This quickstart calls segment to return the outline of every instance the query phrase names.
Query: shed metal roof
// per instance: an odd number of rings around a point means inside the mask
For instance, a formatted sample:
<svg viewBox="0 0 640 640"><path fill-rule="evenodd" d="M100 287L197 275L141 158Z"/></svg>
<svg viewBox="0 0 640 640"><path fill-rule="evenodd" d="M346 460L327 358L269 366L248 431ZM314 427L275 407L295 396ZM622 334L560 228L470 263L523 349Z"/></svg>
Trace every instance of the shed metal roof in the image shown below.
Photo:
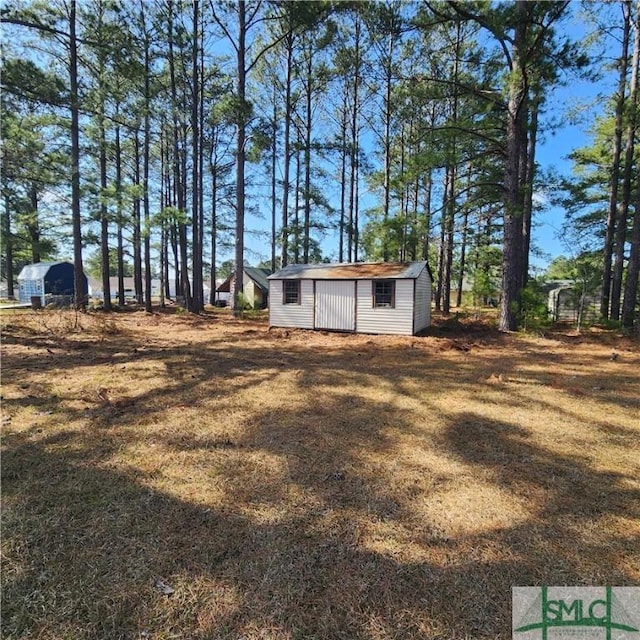
<svg viewBox="0 0 640 640"><path fill-rule="evenodd" d="M245 267L244 270L246 274L264 290L268 291L269 288L267 279L271 272L271 269L252 267Z"/></svg>
<svg viewBox="0 0 640 640"><path fill-rule="evenodd" d="M73 266L71 263L64 261L60 261L56 262L41 262L27 265L23 268L18 277L18 280L39 280L45 277L51 267L61 264L69 264Z"/></svg>
<svg viewBox="0 0 640 640"><path fill-rule="evenodd" d="M291 264L269 276L268 280L291 279L331 280L338 279L372 279L376 278L393 279L417 279L424 269L428 270L427 261L415 262L373 263L306 264Z"/></svg>
<svg viewBox="0 0 640 640"><path fill-rule="evenodd" d="M260 287L263 291L268 292L269 288L267 277L271 273L269 269L263 268L244 266L244 273ZM216 292L230 292L230 285L231 281L235 276L235 270L217 287Z"/></svg>

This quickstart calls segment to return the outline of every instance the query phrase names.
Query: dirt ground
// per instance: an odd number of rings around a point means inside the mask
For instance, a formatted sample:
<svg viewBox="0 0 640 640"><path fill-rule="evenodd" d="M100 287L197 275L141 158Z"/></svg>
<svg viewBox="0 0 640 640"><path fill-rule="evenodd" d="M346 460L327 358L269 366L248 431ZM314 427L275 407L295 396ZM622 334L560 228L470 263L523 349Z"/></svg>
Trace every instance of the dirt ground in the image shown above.
<svg viewBox="0 0 640 640"><path fill-rule="evenodd" d="M194 318L187 314L4 312L2 322L3 636L7 638L152 639L482 639L511 637L511 587L521 585L638 585L640 575L640 344L608 330L554 330L543 337L497 333L486 320L441 320L421 337L369 336L268 328L266 318L234 319L221 310Z"/></svg>

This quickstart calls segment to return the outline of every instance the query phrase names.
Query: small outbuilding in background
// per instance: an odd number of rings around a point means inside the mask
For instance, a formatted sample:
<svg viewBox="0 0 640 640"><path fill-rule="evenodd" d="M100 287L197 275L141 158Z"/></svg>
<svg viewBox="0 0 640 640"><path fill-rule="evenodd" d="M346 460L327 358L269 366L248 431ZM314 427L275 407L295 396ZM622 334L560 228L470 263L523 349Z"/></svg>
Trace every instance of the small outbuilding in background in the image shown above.
<svg viewBox="0 0 640 640"><path fill-rule="evenodd" d="M267 278L271 272L269 269L251 267L245 266L243 272L243 294L246 305L255 309L261 309L267 306L269 288L269 284ZM217 287L216 292L228 294L228 300L231 307L234 307L235 287L235 271L221 284Z"/></svg>
<svg viewBox="0 0 640 640"><path fill-rule="evenodd" d="M579 326L597 321L598 317L598 305L601 294L600 288L594 291L588 291L578 283L564 282L549 290L548 297L548 309L551 319L555 322L562 321L575 323Z"/></svg>
<svg viewBox="0 0 640 640"><path fill-rule="evenodd" d="M404 262L400 263L355 263L343 264L289 265L269 277L269 319L270 326L330 330L376 334L414 335L430 325L430 314L432 277L427 262Z"/></svg>
<svg viewBox="0 0 640 640"><path fill-rule="evenodd" d="M41 262L25 266L18 276L19 294L19 302L33 302L31 298L39 298L41 305L45 306L51 302L61 302L72 303L75 294L74 273L74 265L69 262ZM85 292L88 291L86 275L84 279Z"/></svg>

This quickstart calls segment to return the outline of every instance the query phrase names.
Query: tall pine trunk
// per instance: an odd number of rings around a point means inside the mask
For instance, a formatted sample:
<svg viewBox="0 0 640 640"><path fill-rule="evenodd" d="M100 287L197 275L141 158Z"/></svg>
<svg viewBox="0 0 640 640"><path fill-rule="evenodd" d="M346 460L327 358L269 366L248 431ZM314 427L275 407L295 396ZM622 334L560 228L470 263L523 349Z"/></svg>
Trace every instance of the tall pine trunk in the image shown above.
<svg viewBox="0 0 640 640"><path fill-rule="evenodd" d="M357 192L356 183L358 179L359 127L359 113L360 109L359 98L361 66L361 25L360 18L356 14L355 21L355 30L353 80L353 100L350 127L350 176L348 230L348 261L351 262L356 260L357 251L354 247L357 217L356 211L357 203Z"/></svg>
<svg viewBox="0 0 640 640"><path fill-rule="evenodd" d="M7 297L12 300L15 296L14 284L13 245L13 241L11 223L11 205L7 196L3 192L4 205L2 217L2 234L0 234L2 238L5 255L5 274L7 282ZM8 177L6 171L7 164L6 159L6 147L3 145L2 161L0 163L0 190L6 188Z"/></svg>
<svg viewBox="0 0 640 640"><path fill-rule="evenodd" d="M136 301L137 304L142 304L143 300L142 254L141 239L141 198L136 194L133 201L133 249L134 271L134 285ZM140 150L139 132L136 127L134 141L134 183L136 187L140 188L141 174L140 163L141 165Z"/></svg>
<svg viewBox="0 0 640 640"><path fill-rule="evenodd" d="M75 305L76 309L86 310L86 295L82 253L82 238L80 196L80 158L79 135L79 106L77 45L76 28L76 0L70 0L70 12L69 19L70 29L69 38L70 60L70 93L71 115L71 151L72 173L71 181L72 193L72 216L73 238L74 270Z"/></svg>
<svg viewBox="0 0 640 640"><path fill-rule="evenodd" d="M622 6L624 18L623 25L621 56L618 63L619 69L618 89L616 97L615 124L609 196L609 202L603 253L603 282L600 307L600 315L607 320L610 316L612 279L612 265L618 203L618 198L620 171L620 163L622 152L622 144L623 122L628 64L630 28L631 0L622 0Z"/></svg>
<svg viewBox="0 0 640 640"><path fill-rule="evenodd" d="M204 292L204 246L205 238L204 203L205 159L204 155L205 149L205 141L204 137L205 127L205 95L206 87L205 83L204 40L205 26L203 13L200 13L201 23L200 35L201 39L199 47L199 104L198 155L197 159L198 167L198 190L199 194L198 203L198 217L199 237L198 242L200 250L199 260L200 264L200 269L201 291L200 297L201 303L201 309L204 310L205 301Z"/></svg>
<svg viewBox="0 0 640 640"><path fill-rule="evenodd" d="M526 123L528 89L525 68L526 33L528 17L527 3L523 0L517 0L516 5L516 22L509 82L509 96L507 110L507 133L504 184L504 218L502 276L502 295L499 312L499 330L504 331L513 331L517 329L519 319L522 287L523 215L523 192L521 182L521 166L523 151L527 144Z"/></svg>
<svg viewBox="0 0 640 640"><path fill-rule="evenodd" d="M308 53L306 73L305 120L304 131L305 135L304 146L304 162L305 166L304 189L304 219L303 242L303 261L306 265L309 261L310 231L311 195L311 157L312 111L313 55L312 48L310 45Z"/></svg>
<svg viewBox="0 0 640 640"><path fill-rule="evenodd" d="M447 174L445 210L446 219L445 240L445 260L442 310L445 315L450 313L450 304L455 224L456 202L456 189L457 171L455 163L457 159L457 138L453 135L448 149L450 156L446 170ZM458 126L458 109L459 91L458 87L459 75L459 66L461 43L461 23L457 20L456 27L456 36L455 53L452 71L452 76L454 80L453 93L451 97L451 119L454 129Z"/></svg>
<svg viewBox="0 0 640 640"><path fill-rule="evenodd" d="M242 314L243 297L244 255L244 229L245 207L245 159L246 125L244 113L239 118L237 127L236 166L236 213L235 236L235 277L234 300L234 313L236 317ZM246 11L245 0L238 0L238 35L237 58L237 97L241 105L245 105L246 97Z"/></svg>
<svg viewBox="0 0 640 640"><path fill-rule="evenodd" d="M217 254L217 209L218 187L217 183L218 173L217 159L215 155L215 142L212 143L210 161L211 185L211 267L210 276L211 280L210 297L209 304L214 305L216 301L216 284L217 270L216 266Z"/></svg>
<svg viewBox="0 0 640 640"><path fill-rule="evenodd" d="M299 218L300 206L300 190L301 168L300 156L301 150L301 141L298 134L296 145L295 162L296 169L295 178L294 203L294 220L293 224L294 244L294 264L300 264L300 249L301 245L300 240L300 222Z"/></svg>
<svg viewBox="0 0 640 640"><path fill-rule="evenodd" d="M446 221L448 186L449 172L445 171L442 193L442 213L440 223L440 235L438 253L437 284L436 283L435 302L436 310L440 311L443 307L443 293L445 274L445 260L446 252L445 248L446 228Z"/></svg>
<svg viewBox="0 0 640 640"><path fill-rule="evenodd" d="M164 193L164 201L162 213L162 224L163 236L161 241L163 254L163 260L161 260L161 268L163 275L163 304L166 299L171 299L170 275L169 270L169 248L170 220L165 209L173 206L173 199L171 181L169 141L167 134L166 122L163 117L160 132L161 160L161 172L163 177Z"/></svg>
<svg viewBox="0 0 640 640"><path fill-rule="evenodd" d="M271 141L271 237L271 272L276 272L276 256L277 234L277 152L278 147L277 143L278 127L277 89L275 80L273 86L273 97L271 131L272 140Z"/></svg>
<svg viewBox="0 0 640 640"><path fill-rule="evenodd" d="M348 150L347 141L347 108L346 103L347 91L345 82L344 106L341 113L340 128L340 149L341 157L340 180L340 208L339 231L339 263L344 262L344 239L346 228L346 177Z"/></svg>
<svg viewBox="0 0 640 640"><path fill-rule="evenodd" d="M383 104L384 138L383 144L384 150L383 200L383 220L384 228L382 238L383 245L382 250L383 263L389 261L389 230L387 225L390 214L391 184L391 118L392 74L392 62L394 37L393 30L390 30L388 42L388 49L387 53L388 57L385 67L385 92Z"/></svg>
<svg viewBox="0 0 640 640"><path fill-rule="evenodd" d="M9 299L13 299L15 296L14 285L13 254L13 244L11 226L11 222L10 205L7 197L5 199L5 203L3 219L3 230L5 250L5 261L6 259L5 271L7 282L7 295Z"/></svg>
<svg viewBox="0 0 640 640"><path fill-rule="evenodd" d="M631 236L631 244L624 291L624 299L622 311L622 323L624 327L629 328L633 327L634 323L637 304L640 266L640 188L637 188L633 224Z"/></svg>
<svg viewBox="0 0 640 640"><path fill-rule="evenodd" d="M159 199L160 213L160 244L159 267L160 285L159 290L160 304L160 308L164 309L166 305L165 300L165 289L166 285L165 266L167 257L166 252L166 207L168 206L167 197L165 162L164 127L164 121L161 121L159 135L160 177Z"/></svg>
<svg viewBox="0 0 640 640"><path fill-rule="evenodd" d="M631 82L629 89L629 105L628 109L624 158L622 173L622 192L618 207L615 240L615 260L613 272L611 292L611 320L620 320L621 298L623 289L624 253L627 234L627 223L631 197L634 160L635 141L637 125L638 61L639 32L640 25L636 16L634 27L635 32Z"/></svg>
<svg viewBox="0 0 640 640"><path fill-rule="evenodd" d="M32 182L29 190L30 196L30 219L27 225L28 234L31 247L32 261L33 263L37 263L41 261L40 243L41 235L38 212L39 204L37 183Z"/></svg>
<svg viewBox="0 0 640 640"><path fill-rule="evenodd" d="M423 203L424 213L424 225L422 241L422 260L429 260L430 231L431 223L431 203L432 181L432 173L430 169L426 169L424 176L424 183L423 187L424 195Z"/></svg>
<svg viewBox="0 0 640 640"><path fill-rule="evenodd" d="M150 45L144 13L144 0L141 0L141 11L143 26L145 33L144 45L145 49L144 56L144 129L143 154L143 198L144 220L144 296L145 312L152 313L151 291L152 287L151 272L151 246L150 237L151 233L149 181L150 167L150 148L151 142L150 119L151 100L150 81L151 72L150 57Z"/></svg>
<svg viewBox="0 0 640 640"><path fill-rule="evenodd" d="M533 206L533 191L535 176L535 153L537 144L538 122L540 105L542 99L540 87L536 87L535 93L531 102L529 133L528 143L526 149L524 196L523 221L522 276L522 287L526 287L529 277L529 258L531 243L531 237Z"/></svg>
<svg viewBox="0 0 640 640"><path fill-rule="evenodd" d="M281 267L285 267L288 263L289 219L290 164L291 156L291 144L290 140L291 134L292 111L291 96L293 45L293 35L290 30L285 40L287 54L285 78L285 100L283 154L283 181L282 214Z"/></svg>
<svg viewBox="0 0 640 640"><path fill-rule="evenodd" d="M106 51L101 47L97 53L98 62L97 75L98 102L97 109L98 139L99 147L98 151L100 183L100 213L101 235L101 264L104 311L111 311L112 307L110 280L109 225L106 189L108 185L107 170L107 147L105 125L106 95L107 91L106 72ZM101 32L104 25L104 6L101 1L96 8L98 15L98 40L102 37Z"/></svg>
<svg viewBox="0 0 640 640"><path fill-rule="evenodd" d="M455 193L456 171L455 165L450 165L446 167L445 201L444 210L445 219L444 226L445 230L444 245L442 295L442 312L447 316L450 312L450 304L454 239L456 199Z"/></svg>
<svg viewBox="0 0 640 640"><path fill-rule="evenodd" d="M407 238L408 224L406 206L407 193L406 190L406 184L403 180L400 196L400 212L403 222L401 239L398 259L404 262L406 255ZM405 141L405 123L403 122L401 126L400 135L400 174L404 179L405 173L407 151Z"/></svg>
<svg viewBox="0 0 640 640"><path fill-rule="evenodd" d="M632 75L630 89L630 111L625 152L625 167L623 183L623 202L628 211L631 198L634 158L634 143L638 129L637 114L640 67L640 0L636 6L634 30L634 46L632 64ZM621 318L623 326L629 328L633 326L635 309L638 293L638 272L640 268L640 183L639 172L636 165L635 178L636 197L631 238L631 243L625 284Z"/></svg>
<svg viewBox="0 0 640 640"><path fill-rule="evenodd" d="M180 260L180 254L178 244L178 225L174 222L171 226L169 231L170 237L170 244L171 246L174 264L174 285L176 298L182 295L182 268Z"/></svg>
<svg viewBox="0 0 640 640"><path fill-rule="evenodd" d="M188 255L186 223L184 219L186 212L186 153L184 147L186 143L186 136L180 137L180 129L178 121L178 98L175 71L175 63L173 35L173 0L168 0L168 42L172 122L174 190L179 213L175 231L172 238L176 267L176 296L181 295L184 300L185 306L189 311L192 305L190 283L188 269ZM182 125L183 132L186 127Z"/></svg>
<svg viewBox="0 0 640 640"><path fill-rule="evenodd" d="M192 58L192 88L191 111L192 156L192 287L193 285L191 311L198 313L204 310L203 290L202 251L200 225L200 198L199 189L200 185L199 168L199 104L200 100L199 93L199 58L198 54L199 42L199 0L193 0L193 35Z"/></svg>
<svg viewBox="0 0 640 640"><path fill-rule="evenodd" d="M107 166L106 143L103 108L105 103L102 102L99 117L99 143L100 147L99 154L101 197L100 213L101 227L101 263L104 307L105 311L111 311L110 268L109 241L109 222L106 199L107 179Z"/></svg>
<svg viewBox="0 0 640 640"><path fill-rule="evenodd" d="M116 175L115 179L116 183L116 213L117 235L117 267L118 289L118 304L123 307L125 303L124 284L124 248L123 227L124 223L123 218L122 193L122 153L120 139L120 125L116 125L115 132L115 155ZM120 114L117 108L116 113L116 118Z"/></svg>
<svg viewBox="0 0 640 640"><path fill-rule="evenodd" d="M465 205L464 210L460 254L460 260L458 280L458 285L456 303L456 307L461 307L462 303L464 279L465 275L466 263L467 239L468 235L468 227L469 207Z"/></svg>
<svg viewBox="0 0 640 640"><path fill-rule="evenodd" d="M412 261L417 260L418 248L419 226L419 200L420 186L419 175L414 179L413 188L412 217L410 248L410 257Z"/></svg>

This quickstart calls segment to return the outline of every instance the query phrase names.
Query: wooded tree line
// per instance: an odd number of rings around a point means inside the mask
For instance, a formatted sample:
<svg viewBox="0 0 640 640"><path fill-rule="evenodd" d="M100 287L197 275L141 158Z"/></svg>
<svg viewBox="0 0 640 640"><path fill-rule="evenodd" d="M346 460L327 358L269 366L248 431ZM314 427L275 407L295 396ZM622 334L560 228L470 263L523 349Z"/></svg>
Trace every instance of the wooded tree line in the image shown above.
<svg viewBox="0 0 640 640"><path fill-rule="evenodd" d="M602 296L601 315L631 325L637 309L640 235L637 134L638 2L623 0L605 5L562 2L317 2L165 0L124 2L117 0L7 2L1 12L6 44L2 61L2 269L10 288L19 265L59 255L71 230L75 268L80 275L85 254L99 252L105 308L111 308L110 272L119 275L119 304L124 304L123 276L131 262L137 298L151 310L151 275L160 276L163 298L173 289L191 312L204 309L204 282L216 280L216 267L232 246L238 274L246 260L245 236L257 237L272 270L291 262L428 259L435 273L435 305L445 313L462 301L462 282L468 279L478 300L499 299L499 328L512 331L520 322L522 293L527 286L537 191L551 189L551 179L539 173L535 154L547 102L556 87L582 73L617 73L617 88L596 128L592 145L573 154L576 171L571 180L555 181L555 196L568 210L567 234L580 238L575 260L596 256L601 268ZM579 11L620 48L613 61L568 37L566 25ZM330 237L336 252L324 257L321 246Z"/></svg>

